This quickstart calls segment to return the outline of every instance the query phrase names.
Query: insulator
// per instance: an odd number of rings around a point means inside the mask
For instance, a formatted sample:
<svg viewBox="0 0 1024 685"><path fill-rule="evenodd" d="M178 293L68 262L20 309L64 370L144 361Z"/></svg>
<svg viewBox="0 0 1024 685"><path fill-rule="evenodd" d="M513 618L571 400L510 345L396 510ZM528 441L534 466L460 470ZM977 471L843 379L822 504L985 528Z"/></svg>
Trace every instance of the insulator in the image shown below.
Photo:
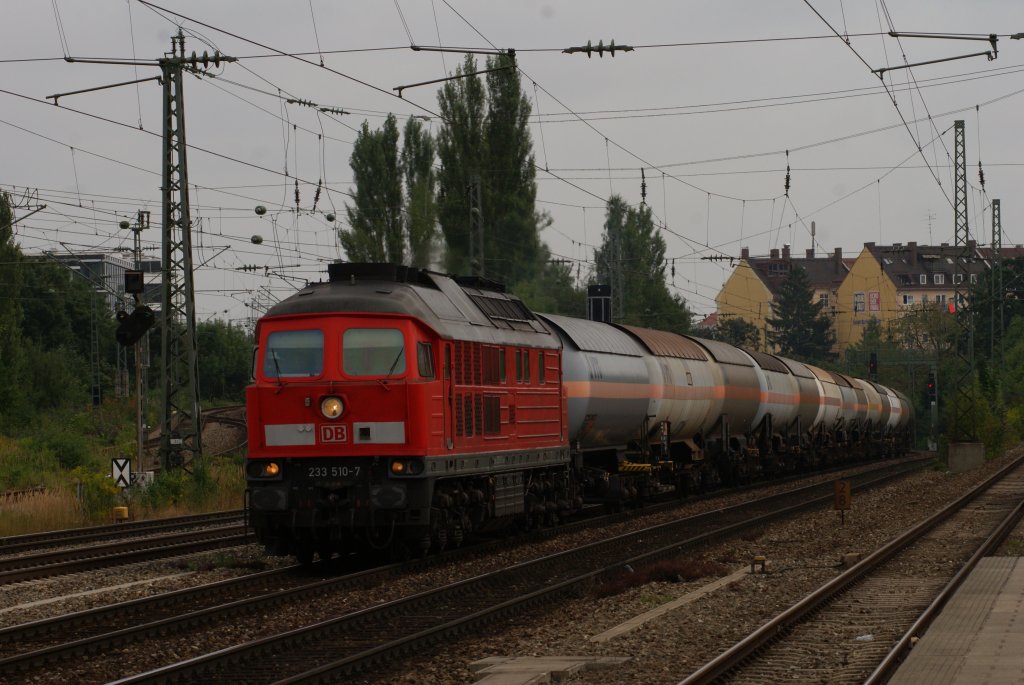
<svg viewBox="0 0 1024 685"><path fill-rule="evenodd" d="M318 184L315 192L313 205L311 210L315 212L318 201L320 196L322 184L322 178L318 180Z"/></svg>
<svg viewBox="0 0 1024 685"><path fill-rule="evenodd" d="M295 180L295 202L296 208L298 211L300 204L300 196L297 178Z"/></svg>

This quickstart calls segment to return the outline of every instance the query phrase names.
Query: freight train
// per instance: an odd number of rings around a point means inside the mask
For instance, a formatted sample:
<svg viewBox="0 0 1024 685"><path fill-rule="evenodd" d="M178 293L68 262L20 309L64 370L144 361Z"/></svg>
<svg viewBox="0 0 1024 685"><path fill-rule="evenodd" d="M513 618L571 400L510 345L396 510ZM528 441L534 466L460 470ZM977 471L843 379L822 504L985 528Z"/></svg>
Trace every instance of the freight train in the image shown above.
<svg viewBox="0 0 1024 685"><path fill-rule="evenodd" d="M273 307L257 324L253 382L247 389L248 438L246 510L251 527L269 551L309 562L313 557L370 550L417 554L459 543L471 532L512 524L543 525L576 512L589 501L619 507L670 489L682 493L718 484L818 467L849 455L879 456L901 452L909 446L912 409L907 397L893 389L778 356L740 349L725 343L656 330L536 313L495 282L393 265L329 264L329 281L313 283Z"/></svg>

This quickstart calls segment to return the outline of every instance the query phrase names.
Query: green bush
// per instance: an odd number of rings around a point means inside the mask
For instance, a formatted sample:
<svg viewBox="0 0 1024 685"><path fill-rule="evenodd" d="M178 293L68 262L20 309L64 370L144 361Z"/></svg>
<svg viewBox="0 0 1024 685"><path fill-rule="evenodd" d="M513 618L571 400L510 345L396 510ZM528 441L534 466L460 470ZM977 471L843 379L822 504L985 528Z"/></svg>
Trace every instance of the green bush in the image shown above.
<svg viewBox="0 0 1024 685"><path fill-rule="evenodd" d="M76 483L78 502L86 516L93 519L106 518L110 514L112 507L117 504L120 490L114 483L108 474L97 473L95 469L79 467L70 472Z"/></svg>

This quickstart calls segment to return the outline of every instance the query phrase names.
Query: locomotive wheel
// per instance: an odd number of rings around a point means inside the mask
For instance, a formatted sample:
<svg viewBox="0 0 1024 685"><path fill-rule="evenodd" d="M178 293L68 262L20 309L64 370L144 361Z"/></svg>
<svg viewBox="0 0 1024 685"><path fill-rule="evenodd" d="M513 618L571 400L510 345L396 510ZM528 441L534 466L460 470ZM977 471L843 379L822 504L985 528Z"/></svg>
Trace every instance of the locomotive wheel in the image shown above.
<svg viewBox="0 0 1024 685"><path fill-rule="evenodd" d="M295 550L295 556L298 562L303 566L310 566L313 562L314 552L311 546L301 546Z"/></svg>

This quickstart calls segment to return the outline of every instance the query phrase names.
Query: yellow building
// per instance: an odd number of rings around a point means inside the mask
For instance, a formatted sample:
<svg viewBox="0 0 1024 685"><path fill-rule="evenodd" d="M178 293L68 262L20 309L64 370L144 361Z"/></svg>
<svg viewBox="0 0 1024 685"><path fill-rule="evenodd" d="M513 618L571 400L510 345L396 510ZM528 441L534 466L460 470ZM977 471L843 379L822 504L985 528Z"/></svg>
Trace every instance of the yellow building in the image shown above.
<svg viewBox="0 0 1024 685"><path fill-rule="evenodd" d="M939 246L920 246L915 242L882 246L870 242L865 244L839 289L835 320L838 352L842 353L848 346L861 340L865 329L872 318L877 318L884 327L916 306L930 304L945 307L953 302L954 291L965 275L957 272L957 258L963 250L945 243ZM974 241L968 241L968 248L971 258L966 265L967 290L974 285L979 277L989 266L982 251L978 249Z"/></svg>
<svg viewBox="0 0 1024 685"><path fill-rule="evenodd" d="M779 287L792 268L798 266L804 269L813 288L815 301L822 301L826 312L831 312L835 306L838 289L849 271L850 260L844 260L841 248L836 248L832 255L816 257L813 250L807 250L804 257L793 257L787 244L782 250L772 249L768 257L750 257L748 248L742 248L740 263L726 281L715 300L719 322L734 318L743 319L755 325L759 333L759 349L766 351L766 342L767 320L773 316L771 304Z"/></svg>

